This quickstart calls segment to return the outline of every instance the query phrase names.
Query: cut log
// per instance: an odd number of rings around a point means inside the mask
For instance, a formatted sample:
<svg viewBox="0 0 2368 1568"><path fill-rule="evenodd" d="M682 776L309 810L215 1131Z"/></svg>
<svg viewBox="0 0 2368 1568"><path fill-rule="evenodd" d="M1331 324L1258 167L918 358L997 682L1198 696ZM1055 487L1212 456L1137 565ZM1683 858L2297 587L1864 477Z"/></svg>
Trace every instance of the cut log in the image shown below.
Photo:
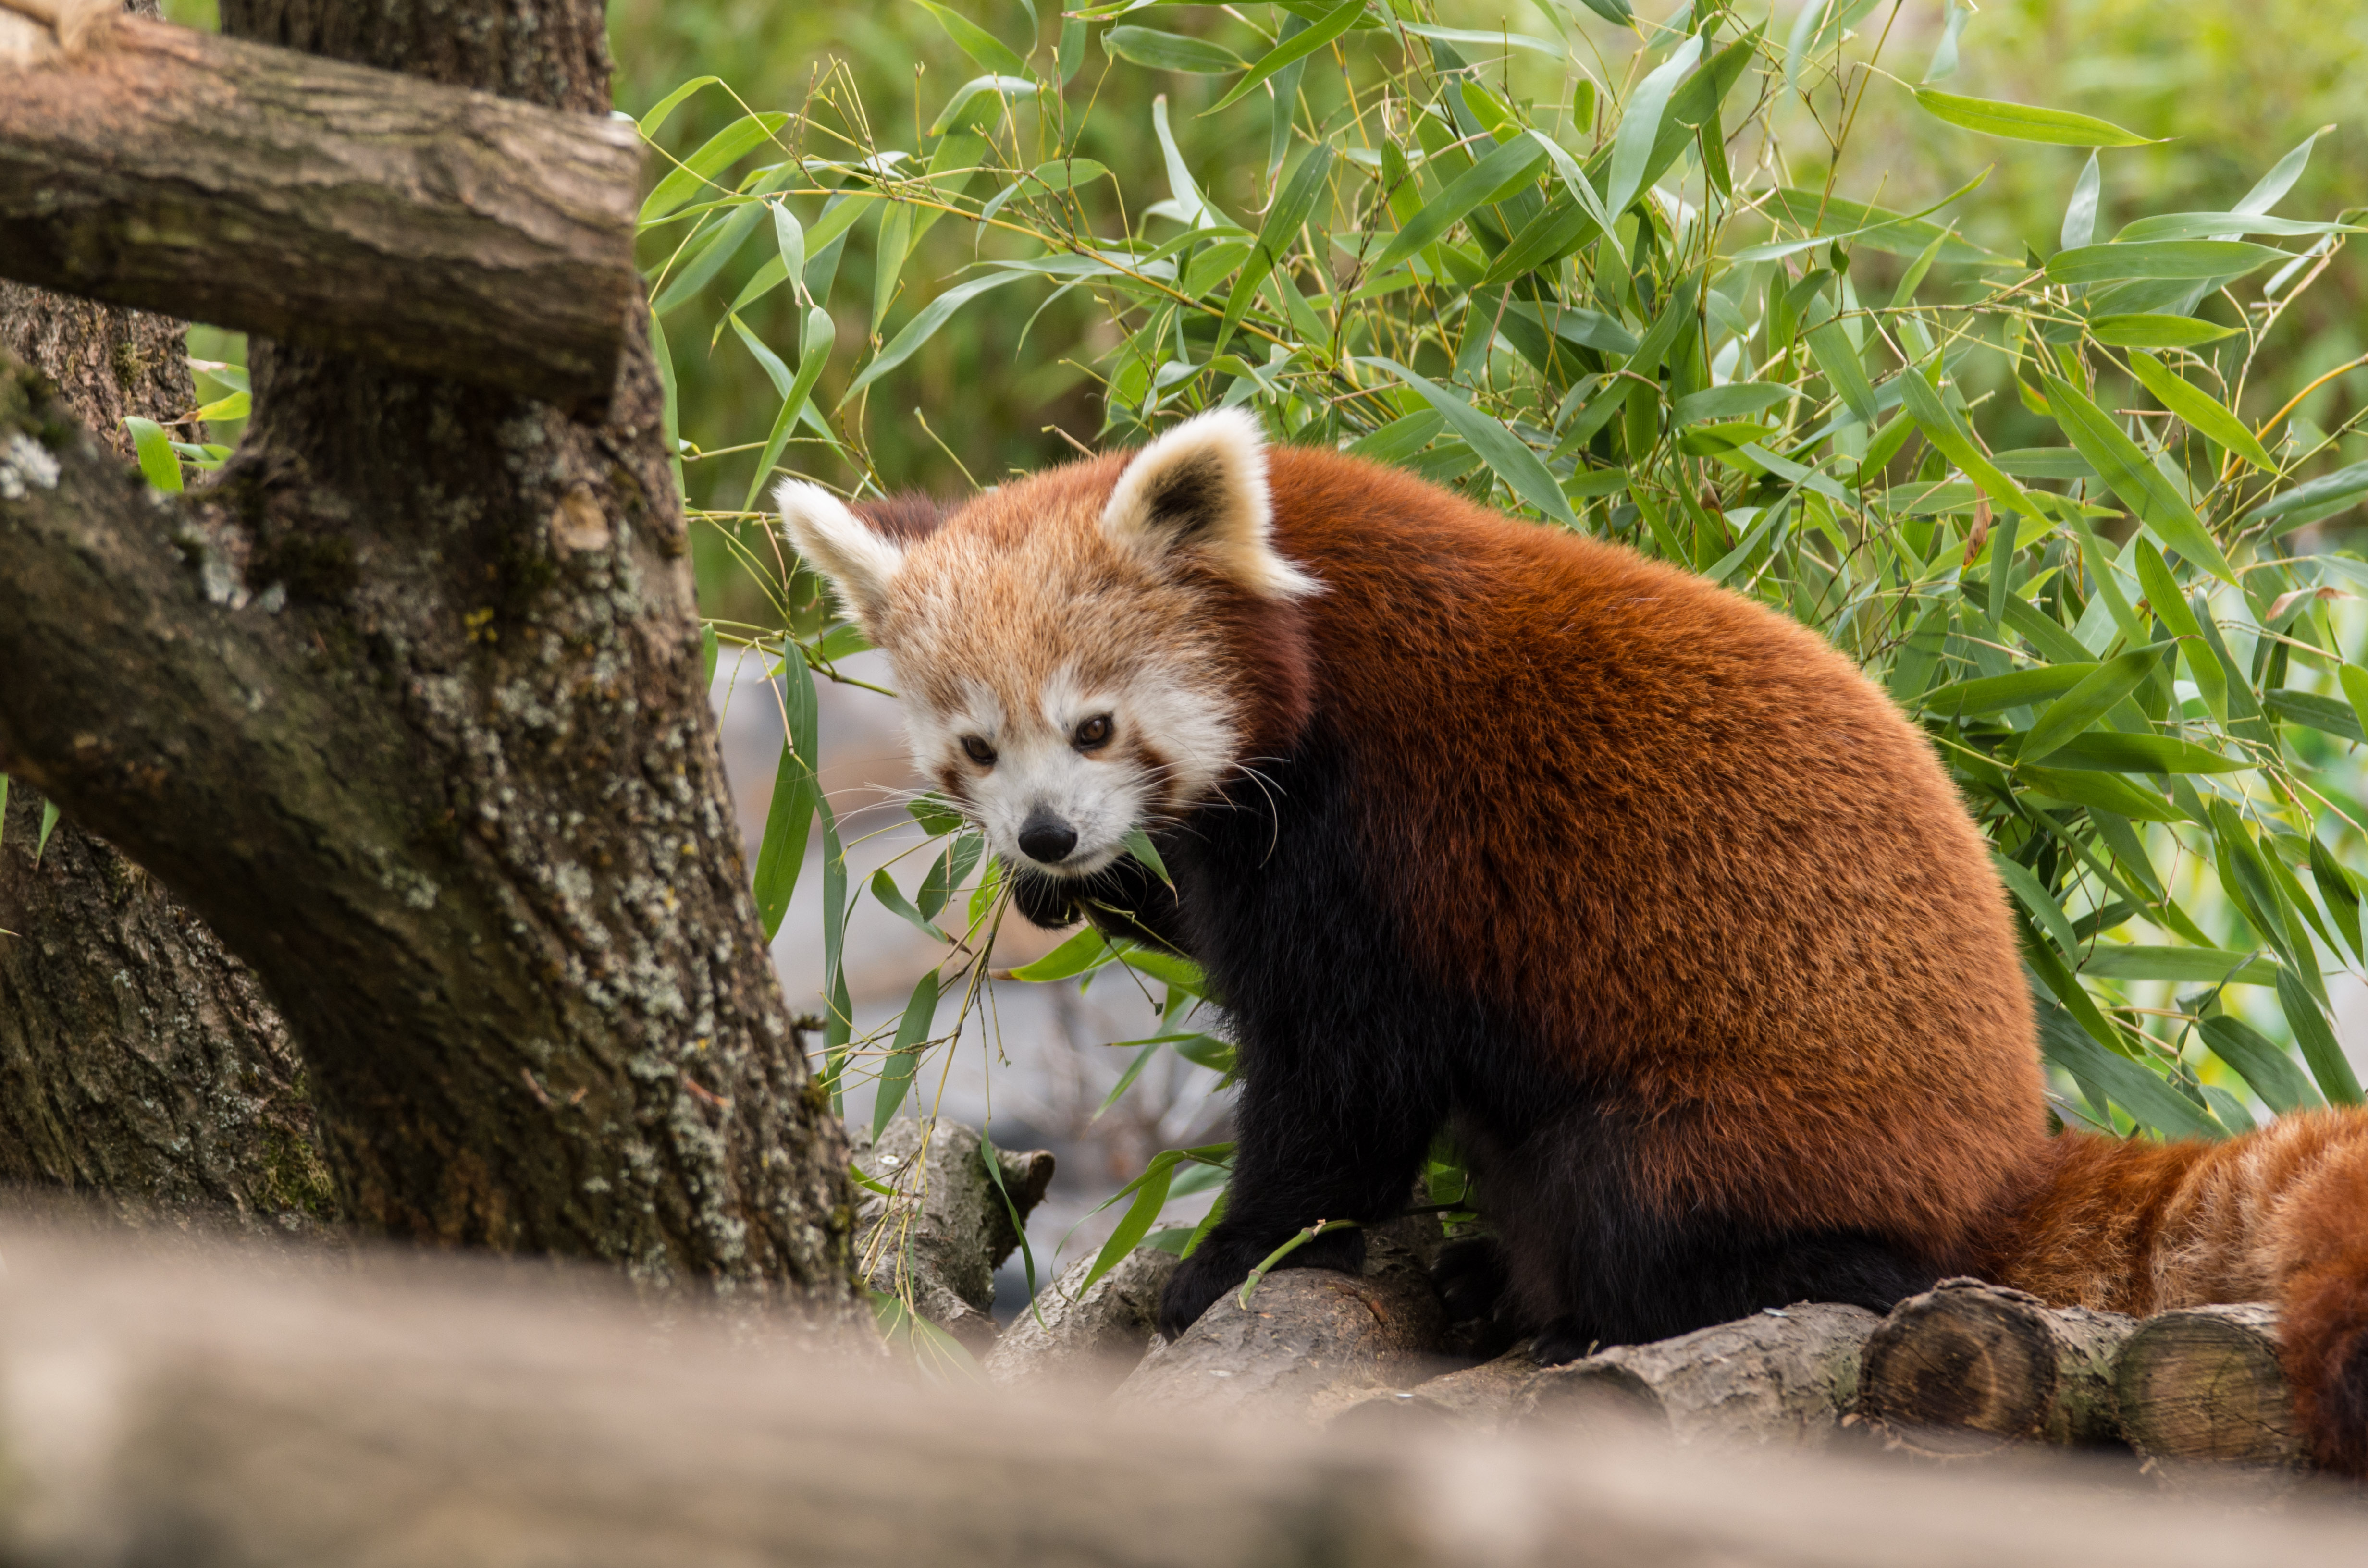
<svg viewBox="0 0 2368 1568"><path fill-rule="evenodd" d="M2306 1463L2307 1447L2296 1418L2293 1393L2280 1365L2276 1309L2268 1303L2240 1303L2171 1310L2143 1321L2123 1345L2113 1369L2124 1434L2135 1450L2152 1459L2225 1460L2271 1470L2295 1470Z"/></svg>
<svg viewBox="0 0 2368 1568"><path fill-rule="evenodd" d="M1054 1170L1054 1157L1047 1151L1017 1152L994 1149L973 1128L940 1119L929 1130L927 1156L921 1159L923 1123L905 1117L890 1122L877 1144L858 1143L854 1163L862 1173L896 1194L893 1199L865 1189L856 1228L859 1256L871 1290L892 1295L910 1294L916 1310L978 1354L996 1338L993 1273L1019 1244L1012 1210L1022 1222L1042 1199ZM1000 1187L985 1166L986 1156L997 1161Z"/></svg>
<svg viewBox="0 0 2368 1568"><path fill-rule="evenodd" d="M1855 1397L1861 1352L1881 1319L1865 1309L1829 1303L1800 1303L1653 1344L1615 1347L1566 1365L1544 1369L1529 1384L1520 1421L1525 1425L1615 1428L1642 1423L1687 1443L1750 1448L1813 1448L1829 1442Z"/></svg>
<svg viewBox="0 0 2368 1568"><path fill-rule="evenodd" d="M1156 1247L1138 1246L1089 1288L1083 1287L1096 1259L1082 1258L1063 1272L1003 1331L983 1365L989 1378L999 1385L1021 1387L1050 1383L1105 1392L1117 1385L1139 1364L1155 1334L1159 1296L1178 1258Z"/></svg>
<svg viewBox="0 0 2368 1568"><path fill-rule="evenodd" d="M1858 1412L1881 1427L1888 1444L1928 1458L1978 1458L2021 1440L2091 1446L2115 1443L2122 1437L2112 1362L2136 1324L2130 1318L2076 1308L2054 1309L2027 1293L1960 1278L1899 1303L1868 1341L1861 1370Z"/></svg>
<svg viewBox="0 0 2368 1568"><path fill-rule="evenodd" d="M630 123L550 108L127 17L95 27L85 47L27 65L0 64L0 274L43 287L373 359L404 369L517 392L591 417L607 409L639 287L632 258L638 140Z"/></svg>
<svg viewBox="0 0 2368 1568"><path fill-rule="evenodd" d="M1339 1407L1343 1393L1417 1382L1432 1369L1446 1327L1444 1313L1427 1272L1412 1249L1380 1230L1369 1233L1367 1259L1360 1277L1321 1268L1281 1269L1264 1277L1244 1309L1237 1291L1227 1293L1177 1340L1156 1346L1111 1397L1121 1406L1221 1415L1251 1414L1319 1423Z"/></svg>

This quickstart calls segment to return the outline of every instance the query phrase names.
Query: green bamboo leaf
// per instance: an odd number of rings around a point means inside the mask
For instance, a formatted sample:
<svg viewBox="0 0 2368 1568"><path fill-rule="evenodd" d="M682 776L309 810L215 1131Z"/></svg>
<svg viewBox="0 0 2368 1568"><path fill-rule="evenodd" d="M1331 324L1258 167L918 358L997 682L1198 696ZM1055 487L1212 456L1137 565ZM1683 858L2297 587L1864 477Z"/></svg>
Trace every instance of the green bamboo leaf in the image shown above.
<svg viewBox="0 0 2368 1568"><path fill-rule="evenodd" d="M1207 40L1130 25L1109 28L1103 37L1106 51L1148 68L1188 74L1218 74L1242 70L1248 63L1234 51Z"/></svg>
<svg viewBox="0 0 2368 1568"><path fill-rule="evenodd" d="M1816 189L1785 187L1773 191L1765 209L1769 217L1801 230L1850 238L1853 246L1914 257L1938 243L1937 260L1953 264L1977 264L2003 260L1998 255L1964 240L1952 230L1887 209L1847 200Z"/></svg>
<svg viewBox="0 0 2368 1568"><path fill-rule="evenodd" d="M2122 733L2109 731L2093 731L2075 735L2051 749L2047 758L2054 767L2087 768L2105 771L2157 774L2215 774L2245 770L2257 765L2244 758L2225 756L2190 742L2168 736Z"/></svg>
<svg viewBox="0 0 2368 1568"><path fill-rule="evenodd" d="M2276 466L2255 437L2235 415L2210 394L2190 383L2148 353L2134 352L2129 360L2133 375L2169 410L2203 435L2265 472L2276 472Z"/></svg>
<svg viewBox="0 0 2368 1568"><path fill-rule="evenodd" d="M1565 46L1551 40L1519 32L1454 28L1407 22L1400 24L1406 33L1453 44L1467 44L1481 48L1504 47L1548 56L1559 63L1565 56Z"/></svg>
<svg viewBox="0 0 2368 1568"><path fill-rule="evenodd" d="M2182 820L2181 812L2159 796L2150 794L2116 774L2088 769L2050 767L2017 764L2014 775L2032 793L2136 820L2169 823Z"/></svg>
<svg viewBox="0 0 2368 1568"><path fill-rule="evenodd" d="M1303 159L1288 185L1269 211L1253 248L1245 259L1227 302L1212 354L1222 353L1256 296L1258 288L1289 250L1326 187L1336 158L1332 147L1322 143Z"/></svg>
<svg viewBox="0 0 2368 1568"><path fill-rule="evenodd" d="M183 477L180 462L168 436L155 421L128 415L121 421L133 440L138 465L149 486L165 494L182 494Z"/></svg>
<svg viewBox="0 0 2368 1568"><path fill-rule="evenodd" d="M2062 145L2122 147L2149 144L2151 140L2104 120L2075 113L1998 100L1988 100L1947 94L1930 88L1917 88L1914 95L1920 107L1936 118L1962 128L2002 138Z"/></svg>
<svg viewBox="0 0 2368 1568"><path fill-rule="evenodd" d="M1164 1151L1155 1156L1133 1187L1134 1199L1097 1256L1080 1290L1089 1288L1143 1241L1167 1201L1176 1165L1183 1156L1179 1151Z"/></svg>
<svg viewBox="0 0 2368 1568"><path fill-rule="evenodd" d="M2362 1090L2348 1058L2340 1044L2320 1005L2296 975L2281 969L2276 983L2281 1007L2323 1095L2331 1105L2354 1106L2362 1103Z"/></svg>
<svg viewBox="0 0 2368 1568"><path fill-rule="evenodd" d="M2321 901L2355 957L2368 962L2368 945L2364 945L2361 915L2362 898L2358 887L2322 843L2313 836L2308 850L2314 881Z"/></svg>
<svg viewBox="0 0 2368 1568"><path fill-rule="evenodd" d="M2368 733L2368 670L2347 662L2340 665L2338 670L2339 683L2362 731Z"/></svg>
<svg viewBox="0 0 2368 1568"><path fill-rule="evenodd" d="M962 835L950 841L926 875L916 897L916 907L925 919L934 922L974 869L983 850L983 840L976 835Z"/></svg>
<svg viewBox="0 0 2368 1568"><path fill-rule="evenodd" d="M1851 345L1840 321L1828 321L1810 330L1804 338L1816 363L1858 421L1871 429L1880 417L1875 392L1867 376L1858 349ZM1909 371L1909 379L1921 380Z"/></svg>
<svg viewBox="0 0 2368 1568"><path fill-rule="evenodd" d="M810 668L792 648L780 681L788 726L755 868L752 892L768 944L776 937L803 868L819 793L814 763L817 756L817 702Z"/></svg>
<svg viewBox="0 0 2368 1568"><path fill-rule="evenodd" d="M2368 494L2368 461L2362 461L2318 477L2286 491L2249 512L2247 522L2283 517L2293 519L2288 526L2294 527L2327 517L2351 505Z"/></svg>
<svg viewBox="0 0 2368 1568"><path fill-rule="evenodd" d="M45 852L46 846L62 816L62 809L55 801L44 800L41 817L37 832L34 864L38 867Z"/></svg>
<svg viewBox="0 0 2368 1568"><path fill-rule="evenodd" d="M1534 450L1496 418L1477 409L1458 395L1388 358L1370 358L1359 361L1390 371L1421 395L1516 494L1544 515L1575 528L1577 521L1557 482Z"/></svg>
<svg viewBox="0 0 2368 1568"><path fill-rule="evenodd" d="M2194 240L2124 244L2117 241L2058 252L2045 266L2050 281L2062 286L2089 285L2133 279L2188 280L2226 279L2242 276L2262 266L2292 259L2290 254L2276 248L2241 242Z"/></svg>
<svg viewBox="0 0 2368 1568"><path fill-rule="evenodd" d="M928 128L928 135L939 136L959 126L976 130L1000 117L1005 100L1031 97L1042 89L1031 77L991 74L969 80L957 89Z"/></svg>
<svg viewBox="0 0 2368 1568"><path fill-rule="evenodd" d="M2141 1124L2170 1137L2225 1138L2227 1131L2201 1108L2144 1066L2098 1042L2060 1008L2042 1008L2041 1040L2044 1056L2083 1084L2095 1084Z"/></svg>
<svg viewBox="0 0 2368 1568"><path fill-rule="evenodd" d="M939 998L939 977L933 969L917 981L899 1022L892 1049L881 1070L876 1095L873 1119L873 1136L875 1141L882 1134L907 1095L924 1045L933 1031L934 1017Z"/></svg>
<svg viewBox="0 0 2368 1568"><path fill-rule="evenodd" d="M2104 663L2042 712L2016 753L2018 763L2035 763L2093 725L2128 696L2149 676L2168 642L2133 650Z"/></svg>
<svg viewBox="0 0 2368 1568"><path fill-rule="evenodd" d="M684 83L668 93L638 121L638 130L644 138L652 137L680 104L704 86L718 84L722 78L712 75L703 75Z"/></svg>
<svg viewBox="0 0 2368 1568"><path fill-rule="evenodd" d="M1799 395L1797 387L1766 382L1732 382L1679 398L1673 405L1673 423L1683 426L1716 419L1735 418L1757 413Z"/></svg>
<svg viewBox="0 0 2368 1568"><path fill-rule="evenodd" d="M2226 678L2190 605L2177 585L2163 556L2142 537L2135 541L2139 585L2154 615L2181 642L2182 657L2214 716L2226 722L2229 711Z"/></svg>
<svg viewBox="0 0 2368 1568"><path fill-rule="evenodd" d="M2362 232L2358 225L2278 218L2258 215L2247 216L2226 213L2192 212L2154 215L2135 220L2123 228L2114 239L2119 244L2203 238L2226 239L2250 233L2292 237Z"/></svg>
<svg viewBox="0 0 2368 1568"><path fill-rule="evenodd" d="M1452 182L1439 197L1424 204L1373 260L1371 270L1379 274L1439 240L1452 226L1491 199L1501 199L1508 187L1533 177L1547 156L1534 139L1523 137L1498 146Z"/></svg>
<svg viewBox="0 0 2368 1568"><path fill-rule="evenodd" d="M1125 846L1132 857L1149 869L1163 882L1172 887L1172 881L1161 857L1147 833L1139 826L1129 830L1124 839Z"/></svg>
<svg viewBox="0 0 2368 1568"><path fill-rule="evenodd" d="M920 931L942 942L951 944L955 939L938 926L901 892L888 868L882 867L875 872L870 883L870 889L875 901Z"/></svg>
<svg viewBox="0 0 2368 1568"><path fill-rule="evenodd" d="M2100 188L2100 173L2098 153L2092 153L2078 180L2066 213L2060 237L2060 247L2068 250L2087 246L2093 239Z"/></svg>
<svg viewBox="0 0 2368 1568"><path fill-rule="evenodd" d="M655 187L638 212L637 222L643 226L673 211L693 199L717 174L778 132L791 118L784 112L746 115L713 136Z"/></svg>
<svg viewBox="0 0 2368 1568"><path fill-rule="evenodd" d="M2089 334L2099 342L2109 347L2137 348L2185 348L2210 343L2237 334L2239 328L2220 326L2194 317L2144 312L2099 315L2089 322Z"/></svg>
<svg viewBox="0 0 2368 1568"><path fill-rule="evenodd" d="M1204 113L1212 113L1229 108L1280 71L1329 45L1363 15L1366 0L1342 0L1319 18L1313 19L1305 30L1285 40L1258 61L1239 82Z"/></svg>
<svg viewBox="0 0 2368 1568"><path fill-rule="evenodd" d="M2024 492L1993 464L1957 423L1930 384L1912 367L1893 379L1901 391L1904 408L1930 442L1990 496L1993 502L2011 507L2034 520L2043 532L2053 527L2048 517Z"/></svg>
<svg viewBox="0 0 2368 1568"><path fill-rule="evenodd" d="M2091 661L2018 671L2003 676L1981 677L1957 682L1927 693L1922 705L1930 712L1956 717L1975 716L2029 705L2066 693L2101 667Z"/></svg>
<svg viewBox="0 0 2368 1568"><path fill-rule="evenodd" d="M2070 383L2052 375L2044 378L2049 406L2055 420L2122 501L2132 508L2164 543L2177 550L2194 564L2232 585L2237 582L2233 569L2190 505L2112 420Z"/></svg>
<svg viewBox="0 0 2368 1568"><path fill-rule="evenodd" d="M1019 76L1028 74L1029 67L1024 57L970 19L934 0L916 0L936 18L950 39L982 68L992 73Z"/></svg>
<svg viewBox="0 0 2368 1568"><path fill-rule="evenodd" d="M835 345L835 324L828 312L817 304L808 310L796 372L782 395L782 401L743 504L743 511L754 509L806 406ZM746 341L755 339L735 315L729 318Z"/></svg>
<svg viewBox="0 0 2368 1568"><path fill-rule="evenodd" d="M2236 1071L2272 1110L2280 1114L2323 1107L2327 1101L2285 1051L2237 1018L2224 1015L2203 1019L2200 1028L2213 1052Z"/></svg>
<svg viewBox="0 0 2368 1568"><path fill-rule="evenodd" d="M2030 869L1993 848L1990 855L1996 870L2043 928L2056 941L2067 957L2077 958L2082 945L2069 917Z"/></svg>
<svg viewBox="0 0 2368 1568"><path fill-rule="evenodd" d="M1094 926L1087 926L1042 958L1010 971L1010 978L1030 983L1045 983L1071 978L1113 960L1107 939Z"/></svg>
<svg viewBox="0 0 2368 1568"><path fill-rule="evenodd" d="M842 406L883 375L895 369L925 344L967 301L1025 275L1015 272L1000 272L971 280L939 294L903 328L840 396Z"/></svg>
<svg viewBox="0 0 2368 1568"><path fill-rule="evenodd" d="M2101 978L2214 985L2231 984L2272 986L2281 971L2275 964L2259 955L2202 947L2100 946L2091 951L2081 966L2083 973Z"/></svg>
<svg viewBox="0 0 2368 1568"><path fill-rule="evenodd" d="M668 313L693 296L734 256L765 214L765 203L750 200L730 213L711 236L689 255L650 306L659 316Z"/></svg>
<svg viewBox="0 0 2368 1568"><path fill-rule="evenodd" d="M1623 108L1622 123L1614 141L1604 202L1605 211L1616 219L1642 192L1651 174L1651 163L1664 112L1672 96L1701 57L1703 40L1699 34L1686 38L1664 62L1639 83Z"/></svg>

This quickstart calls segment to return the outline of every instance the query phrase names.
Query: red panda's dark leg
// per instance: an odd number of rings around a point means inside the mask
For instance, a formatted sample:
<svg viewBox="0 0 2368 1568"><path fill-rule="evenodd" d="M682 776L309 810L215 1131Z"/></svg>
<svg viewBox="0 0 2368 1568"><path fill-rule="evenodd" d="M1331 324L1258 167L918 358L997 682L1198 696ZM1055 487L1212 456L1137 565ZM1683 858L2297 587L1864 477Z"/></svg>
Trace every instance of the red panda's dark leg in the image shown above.
<svg viewBox="0 0 2368 1568"><path fill-rule="evenodd" d="M1474 1162L1481 1207L1498 1233L1508 1271L1506 1314L1534 1337L1537 1359L1549 1364L1584 1356L1594 1346L1651 1342L1803 1300L1847 1302L1880 1312L1932 1284L1943 1270L1880 1236L1859 1231L1790 1232L1697 1208L1672 1211L1638 1190L1633 1139L1619 1119L1578 1100L1505 1138L1471 1119L1459 1119L1459 1136Z"/></svg>
<svg viewBox="0 0 2368 1568"><path fill-rule="evenodd" d="M1264 1053L1244 1042L1251 1058L1236 1108L1235 1167L1224 1217L1180 1265L1163 1293L1159 1324L1172 1338L1285 1241L1320 1220L1345 1220L1366 1223L1393 1217L1404 1208L1439 1115L1390 1074L1343 1078L1329 1053L1281 1045ZM1295 1249L1281 1266L1358 1270L1366 1252L1361 1229L1344 1229L1321 1235Z"/></svg>

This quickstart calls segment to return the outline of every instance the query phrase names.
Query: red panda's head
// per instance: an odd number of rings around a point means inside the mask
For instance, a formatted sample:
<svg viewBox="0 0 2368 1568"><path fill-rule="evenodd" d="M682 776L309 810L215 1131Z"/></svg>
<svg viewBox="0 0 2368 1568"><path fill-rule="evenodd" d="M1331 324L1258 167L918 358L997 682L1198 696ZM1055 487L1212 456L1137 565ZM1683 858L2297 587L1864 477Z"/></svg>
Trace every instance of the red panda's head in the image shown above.
<svg viewBox="0 0 2368 1568"><path fill-rule="evenodd" d="M785 482L775 494L790 540L893 662L917 766L983 826L990 845L1008 864L1062 877L1088 877L1121 857L1128 833L1173 817L1218 789L1263 745L1285 741L1304 716L1306 677L1296 602L1320 585L1274 549L1265 452L1257 423L1243 411L1219 411L1192 418L1141 449L1067 465L977 495L931 527L906 508L878 510L867 520L817 486Z"/></svg>

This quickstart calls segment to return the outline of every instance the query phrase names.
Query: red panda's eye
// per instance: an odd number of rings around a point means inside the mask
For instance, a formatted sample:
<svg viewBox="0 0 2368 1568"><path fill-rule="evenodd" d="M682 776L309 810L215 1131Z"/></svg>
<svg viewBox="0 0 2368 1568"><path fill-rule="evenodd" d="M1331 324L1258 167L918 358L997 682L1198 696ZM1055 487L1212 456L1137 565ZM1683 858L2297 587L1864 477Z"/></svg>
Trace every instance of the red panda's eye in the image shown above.
<svg viewBox="0 0 2368 1568"><path fill-rule="evenodd" d="M1110 741L1111 731L1111 721L1108 715L1097 715L1080 723L1076 730L1074 739L1076 746L1082 751L1097 749Z"/></svg>
<svg viewBox="0 0 2368 1568"><path fill-rule="evenodd" d="M966 754L972 761L981 767L991 767L996 759L996 754L988 743L980 737L971 736L963 739L962 744Z"/></svg>

